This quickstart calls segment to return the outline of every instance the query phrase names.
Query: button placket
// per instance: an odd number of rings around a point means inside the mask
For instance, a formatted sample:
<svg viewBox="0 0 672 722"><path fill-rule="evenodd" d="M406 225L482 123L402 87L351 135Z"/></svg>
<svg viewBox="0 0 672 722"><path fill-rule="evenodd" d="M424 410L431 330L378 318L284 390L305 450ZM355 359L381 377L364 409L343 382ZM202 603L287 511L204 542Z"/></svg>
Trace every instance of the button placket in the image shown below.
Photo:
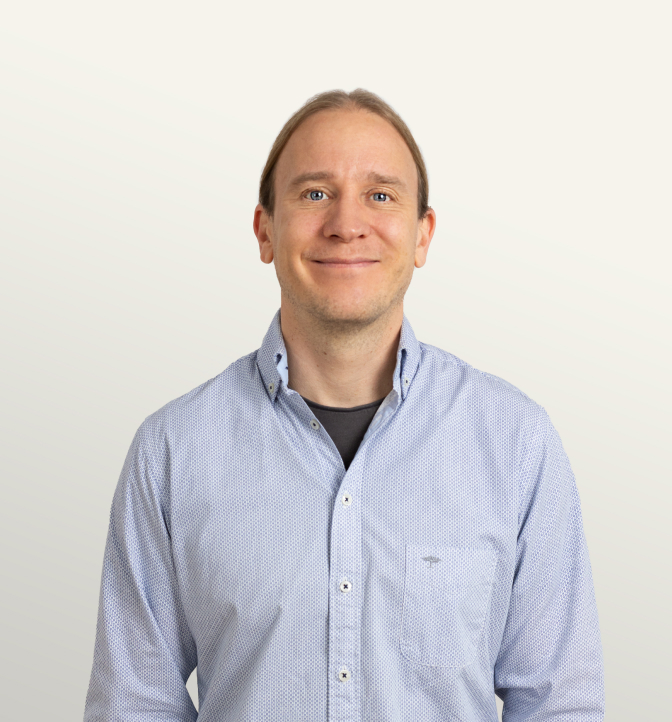
<svg viewBox="0 0 672 722"><path fill-rule="evenodd" d="M352 591L352 584L347 578L340 582L339 588L341 592L346 593ZM347 507L351 505L352 501L352 495L348 492L344 492L341 496L341 502L343 506Z"/></svg>
<svg viewBox="0 0 672 722"><path fill-rule="evenodd" d="M331 540L331 550L333 563L331 577L329 650L332 685L329 694L329 718L343 722L349 719L357 719L361 713L361 605L362 599L354 587L361 574L361 509L354 501L359 492L361 481L357 468L351 470L349 477L350 490L340 490L334 506ZM336 680L342 683L349 682L349 684L336 684Z"/></svg>

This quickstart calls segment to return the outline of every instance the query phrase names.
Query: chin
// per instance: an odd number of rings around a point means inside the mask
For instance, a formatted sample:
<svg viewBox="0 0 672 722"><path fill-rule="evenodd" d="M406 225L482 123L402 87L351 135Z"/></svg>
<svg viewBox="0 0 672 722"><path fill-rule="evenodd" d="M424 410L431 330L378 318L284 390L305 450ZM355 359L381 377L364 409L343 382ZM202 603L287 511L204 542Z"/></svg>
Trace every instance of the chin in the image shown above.
<svg viewBox="0 0 672 722"><path fill-rule="evenodd" d="M303 284L283 283L285 279L278 275L285 299L302 315L307 314L321 325L339 327L364 327L373 323L395 308L403 299L405 288L389 289L379 289L379 293L371 293L371 288L354 287L348 288L345 284L339 288L312 285L307 287Z"/></svg>
<svg viewBox="0 0 672 722"><path fill-rule="evenodd" d="M386 304L381 304L380 299L363 299L356 303L345 301L341 298L327 300L323 299L319 302L311 305L310 312L319 319L322 323L331 324L365 326L374 322L389 309Z"/></svg>

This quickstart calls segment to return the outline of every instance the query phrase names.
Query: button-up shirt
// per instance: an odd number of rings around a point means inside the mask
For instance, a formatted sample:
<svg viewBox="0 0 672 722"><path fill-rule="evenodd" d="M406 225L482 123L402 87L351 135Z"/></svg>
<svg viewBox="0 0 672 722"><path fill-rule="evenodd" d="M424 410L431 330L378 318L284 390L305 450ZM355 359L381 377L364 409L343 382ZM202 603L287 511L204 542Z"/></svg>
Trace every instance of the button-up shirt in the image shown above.
<svg viewBox="0 0 672 722"><path fill-rule="evenodd" d="M286 356L278 311L260 347L208 381L146 417L134 436L114 494L104 558L94 658L84 722L263 722L407 722L494 722L497 718L495 693L504 700L504 720L603 721L602 652L591 573L575 479L558 435L544 409L511 384L476 369L446 351L418 341L404 316L393 379L393 388L377 412L347 472L336 447L298 392L288 388ZM197 667L199 707L198 714L184 684Z"/></svg>

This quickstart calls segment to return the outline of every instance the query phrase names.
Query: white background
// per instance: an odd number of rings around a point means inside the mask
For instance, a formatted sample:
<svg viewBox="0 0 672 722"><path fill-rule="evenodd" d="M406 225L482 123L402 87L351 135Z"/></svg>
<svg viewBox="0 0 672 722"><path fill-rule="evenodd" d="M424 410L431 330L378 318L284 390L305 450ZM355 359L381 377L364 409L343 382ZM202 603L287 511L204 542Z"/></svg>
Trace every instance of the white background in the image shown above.
<svg viewBox="0 0 672 722"><path fill-rule="evenodd" d="M0 17L0 210L2 322L2 652L3 718L38 722L81 719L91 666L103 549L112 494L134 432L148 414L218 373L238 357L258 347L280 299L274 269L261 264L251 226L258 179L272 141L287 117L312 94L328 89L364 87L380 94L406 119L426 158L438 226L426 267L416 272L405 309L419 337L513 383L546 408L564 440L579 486L602 626L609 722L665 719L669 711L671 627L670 298L672 166L671 13L669 2L336 2L73 2L7 3Z"/></svg>

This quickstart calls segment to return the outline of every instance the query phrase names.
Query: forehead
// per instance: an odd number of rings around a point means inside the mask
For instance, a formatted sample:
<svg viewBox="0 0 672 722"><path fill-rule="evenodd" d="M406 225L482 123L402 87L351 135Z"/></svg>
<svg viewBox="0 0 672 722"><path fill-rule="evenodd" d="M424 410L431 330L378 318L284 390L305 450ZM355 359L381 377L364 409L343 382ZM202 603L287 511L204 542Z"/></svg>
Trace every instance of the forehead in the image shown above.
<svg viewBox="0 0 672 722"><path fill-rule="evenodd" d="M376 114L363 110L338 109L318 112L306 120L295 130L281 154L276 167L276 180L280 186L287 183L298 174L317 172L327 172L339 177L364 177L372 173L401 176L411 190L417 187L417 172L411 152L399 132L386 120Z"/></svg>

